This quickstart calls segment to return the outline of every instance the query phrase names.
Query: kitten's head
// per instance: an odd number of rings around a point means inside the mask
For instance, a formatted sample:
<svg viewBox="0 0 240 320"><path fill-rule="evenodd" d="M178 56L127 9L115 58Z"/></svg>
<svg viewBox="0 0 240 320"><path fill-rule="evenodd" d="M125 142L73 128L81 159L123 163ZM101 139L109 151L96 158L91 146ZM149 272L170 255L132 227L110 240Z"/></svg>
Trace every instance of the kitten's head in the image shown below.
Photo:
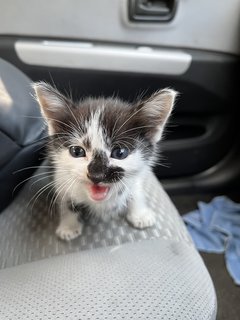
<svg viewBox="0 0 240 320"><path fill-rule="evenodd" d="M36 96L48 125L49 134L51 138L50 155L57 171L62 172L63 179L74 181L73 183L86 186L89 198L94 201L103 201L126 187L128 181L153 164L156 153L157 144L161 138L164 127L170 114L175 100L176 92L169 89L163 89L153 94L150 98L130 104L117 99L89 98L77 103L66 97L48 84L41 82L34 84Z"/></svg>

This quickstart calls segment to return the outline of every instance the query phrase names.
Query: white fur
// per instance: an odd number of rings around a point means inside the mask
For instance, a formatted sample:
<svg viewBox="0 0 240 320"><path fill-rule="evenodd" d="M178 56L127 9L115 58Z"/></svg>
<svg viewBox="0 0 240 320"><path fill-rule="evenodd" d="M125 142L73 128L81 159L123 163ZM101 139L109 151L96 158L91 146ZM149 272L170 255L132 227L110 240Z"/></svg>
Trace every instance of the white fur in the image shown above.
<svg viewBox="0 0 240 320"><path fill-rule="evenodd" d="M67 241L72 240L76 238L80 235L81 235L83 226L82 225L78 220L78 216L77 215L72 213L70 210L66 209L66 211L62 214L61 218L60 223L56 231L57 236L62 239Z"/></svg>
<svg viewBox="0 0 240 320"><path fill-rule="evenodd" d="M90 121L89 123L85 123L85 126L88 127L87 137L88 137L91 142L91 147L93 150L96 149L101 150L106 148L103 135L102 128L99 124L99 118L103 108L105 107L103 105L101 109L100 107L96 112L91 114Z"/></svg>
<svg viewBox="0 0 240 320"><path fill-rule="evenodd" d="M146 180L146 177L149 173L149 168L145 167L140 174L136 177L133 190L132 193L132 199L130 203L129 204L129 208L127 216L127 220L135 227L140 229L152 226L155 222L156 221L155 212L152 211L146 204L144 194L144 184Z"/></svg>

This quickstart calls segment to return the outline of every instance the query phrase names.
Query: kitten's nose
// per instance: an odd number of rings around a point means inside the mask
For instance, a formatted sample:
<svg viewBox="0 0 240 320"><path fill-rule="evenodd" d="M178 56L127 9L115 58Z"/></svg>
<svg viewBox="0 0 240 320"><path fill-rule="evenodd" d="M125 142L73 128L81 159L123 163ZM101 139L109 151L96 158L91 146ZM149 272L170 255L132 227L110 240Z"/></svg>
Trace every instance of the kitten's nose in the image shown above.
<svg viewBox="0 0 240 320"><path fill-rule="evenodd" d="M101 152L96 152L93 159L92 160L89 164L87 170L87 175L90 180L95 184L102 182L106 179L106 175L108 171L107 164L107 157L105 153Z"/></svg>
<svg viewBox="0 0 240 320"><path fill-rule="evenodd" d="M105 177L106 176L102 173L98 173L90 174L88 172L87 177L95 184L99 184L97 183L103 182L103 181Z"/></svg>

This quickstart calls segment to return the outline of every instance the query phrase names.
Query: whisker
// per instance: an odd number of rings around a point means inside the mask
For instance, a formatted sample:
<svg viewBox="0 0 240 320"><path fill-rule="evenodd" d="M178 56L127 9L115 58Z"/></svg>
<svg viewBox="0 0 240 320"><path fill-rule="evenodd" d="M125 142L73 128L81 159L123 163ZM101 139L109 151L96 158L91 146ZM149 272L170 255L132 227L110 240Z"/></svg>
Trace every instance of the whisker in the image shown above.
<svg viewBox="0 0 240 320"><path fill-rule="evenodd" d="M69 178L62 184L56 188L56 183L55 186L55 190L54 195L50 204L50 208L49 206L51 213L53 209L53 206L55 206L59 196L60 196L61 193L68 184L70 181L71 183L72 177Z"/></svg>
<svg viewBox="0 0 240 320"><path fill-rule="evenodd" d="M38 198L48 189L52 187L54 187L55 183L60 179L53 179L55 180L51 181L46 185L40 188L36 193L37 194L34 194L30 200L27 205L27 207L30 205L33 200L35 201L33 203L31 209L32 210ZM31 185L30 188L32 187Z"/></svg>
<svg viewBox="0 0 240 320"><path fill-rule="evenodd" d="M122 132L117 136L120 137L122 135L128 133L126 132L131 132L132 131L141 129L146 128L153 128L156 126L152 125L147 125L143 126L140 126L129 129Z"/></svg>
<svg viewBox="0 0 240 320"><path fill-rule="evenodd" d="M65 171L69 171L66 169L61 168L63 167L57 166L59 167L54 167L51 165L43 165L45 166L40 165L38 166L36 166L26 167L13 172L13 174L26 170L35 169L42 169L40 168L46 169L44 168L49 169L49 168L52 169L59 169Z"/></svg>
<svg viewBox="0 0 240 320"><path fill-rule="evenodd" d="M21 185L27 181L31 179L33 179L38 176L50 173L52 173L52 171L46 171L48 172L43 172L29 177L25 179L16 185L14 189L13 190L12 195L13 195L17 188Z"/></svg>
<svg viewBox="0 0 240 320"><path fill-rule="evenodd" d="M38 166L34 166L22 168L13 172L13 174L15 174L19 172L21 172L25 170L37 169L42 168L52 168L52 166L48 165L50 166L47 166L43 165L45 166L40 165Z"/></svg>
<svg viewBox="0 0 240 320"><path fill-rule="evenodd" d="M47 119L61 124L69 128L70 130L71 133L73 127L67 124L67 123L57 119L47 117L49 118ZM45 119L42 115L41 117L39 116L23 116L23 117L35 119L41 119L45 120ZM74 124L70 122L73 126L75 126Z"/></svg>
<svg viewBox="0 0 240 320"><path fill-rule="evenodd" d="M116 135L126 123L130 121L133 117L141 111L141 108L138 109L132 114L131 115L118 129L115 134Z"/></svg>
<svg viewBox="0 0 240 320"><path fill-rule="evenodd" d="M61 202L61 206L62 204L64 200L64 199L71 188L75 183L76 182L76 178L74 179L72 179L72 184L70 180L70 184L71 183L66 190L63 196Z"/></svg>
<svg viewBox="0 0 240 320"><path fill-rule="evenodd" d="M34 200L33 205L32 203L31 211L32 211L35 204L37 200L41 195L43 193L49 188L53 186L54 184L54 182L50 182L45 186L43 187L39 190L38 191L30 200L27 205L27 207L30 205L33 200Z"/></svg>

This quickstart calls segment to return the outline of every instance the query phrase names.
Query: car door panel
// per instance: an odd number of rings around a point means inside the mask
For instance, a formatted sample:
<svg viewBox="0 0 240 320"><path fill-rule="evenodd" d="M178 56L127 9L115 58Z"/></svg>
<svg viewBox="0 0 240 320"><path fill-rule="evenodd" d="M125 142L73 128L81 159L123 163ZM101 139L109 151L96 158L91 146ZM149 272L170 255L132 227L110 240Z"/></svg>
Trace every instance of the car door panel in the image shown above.
<svg viewBox="0 0 240 320"><path fill-rule="evenodd" d="M227 157L237 143L236 130L237 111L235 101L237 96L239 79L239 41L236 41L239 31L236 27L238 20L236 13L240 6L239 1L231 0L231 5L225 6L215 0L210 3L204 0L196 6L190 1L178 0L176 13L173 20L163 23L153 23L133 22L129 20L128 1L115 0L93 1L53 1L47 5L43 0L36 13L33 5L23 8L11 3L4 3L4 15L0 12L0 56L15 65L29 76L33 81L42 80L54 82L60 90L71 91L75 100L88 95L96 96L100 95L107 96L116 95L132 102L138 95L147 96L162 87L172 87L180 93L174 113L168 126L165 140L161 143L162 166L156 166L156 172L159 177L171 181L200 174L216 166ZM204 27L204 21L210 20L211 13L215 17L208 26L208 33ZM16 18L13 23L7 25L6 16ZM227 37L219 36L222 31ZM231 24L227 23L231 17Z"/></svg>

